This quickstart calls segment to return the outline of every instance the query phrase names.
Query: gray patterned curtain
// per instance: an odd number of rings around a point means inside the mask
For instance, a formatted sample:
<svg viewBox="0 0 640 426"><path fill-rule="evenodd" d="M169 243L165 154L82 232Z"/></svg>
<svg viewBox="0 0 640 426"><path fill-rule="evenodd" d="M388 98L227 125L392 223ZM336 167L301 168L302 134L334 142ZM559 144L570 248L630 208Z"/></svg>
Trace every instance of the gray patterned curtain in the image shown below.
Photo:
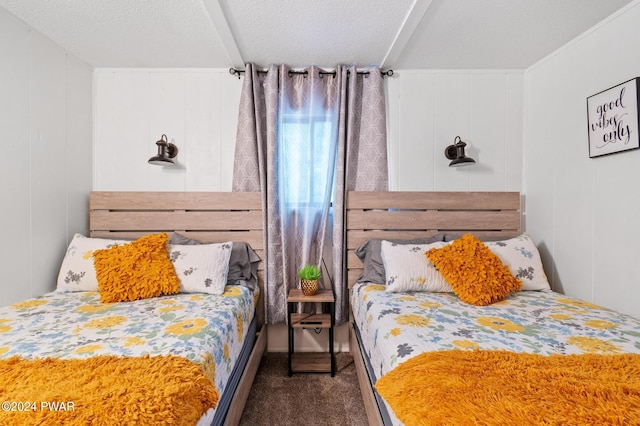
<svg viewBox="0 0 640 426"><path fill-rule="evenodd" d="M334 181L333 204L332 261L327 262L332 268L333 289L336 299L336 323L340 324L348 320L348 293L345 269L344 199L347 190L376 191L388 189L386 133L386 118L383 79L378 68L372 68L368 74L358 74L356 68L337 67L335 77L328 75L321 76L318 68L310 67L305 75L291 74L289 67L272 65L267 72L259 72L255 64L247 64L240 105L234 165L233 191L261 191L264 211L265 246L266 322L272 324L286 321L286 296L290 288L298 287L297 270L304 263L321 264L328 221L331 192L330 184ZM316 118L321 110L332 110L332 141L326 157L331 164L327 169L325 186L316 184L312 187L322 202L312 207L295 204L295 197L289 199L283 194L285 185L289 194L296 179L282 176L283 164L292 159L287 156L287 145L282 143L283 129L287 125L292 109L299 115L301 110ZM302 143L309 138L303 137L286 143ZM330 284L325 279L324 285L327 289ZM299 166L310 168L310 163Z"/></svg>

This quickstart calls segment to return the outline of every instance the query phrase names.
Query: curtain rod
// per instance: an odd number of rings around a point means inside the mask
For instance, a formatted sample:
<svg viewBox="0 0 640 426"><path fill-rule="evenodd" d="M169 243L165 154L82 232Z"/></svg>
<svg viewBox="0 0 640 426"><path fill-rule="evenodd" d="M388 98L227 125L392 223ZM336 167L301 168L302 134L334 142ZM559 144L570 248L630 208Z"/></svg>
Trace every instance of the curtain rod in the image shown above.
<svg viewBox="0 0 640 426"><path fill-rule="evenodd" d="M230 75L237 75L238 79L240 79L241 75L245 73L245 70L238 69L234 68L229 68ZM294 71L291 70L287 72L289 77L293 75L307 75L309 71ZM392 69L384 71L380 71L382 77L388 76L389 77L393 76L394 73ZM319 73L321 78L324 75L330 75L335 76L337 71L322 71L322 69ZM364 75L368 78L370 71L358 71L357 74ZM267 73L267 70L258 70L257 73ZM349 75L350 71L347 71L347 76Z"/></svg>

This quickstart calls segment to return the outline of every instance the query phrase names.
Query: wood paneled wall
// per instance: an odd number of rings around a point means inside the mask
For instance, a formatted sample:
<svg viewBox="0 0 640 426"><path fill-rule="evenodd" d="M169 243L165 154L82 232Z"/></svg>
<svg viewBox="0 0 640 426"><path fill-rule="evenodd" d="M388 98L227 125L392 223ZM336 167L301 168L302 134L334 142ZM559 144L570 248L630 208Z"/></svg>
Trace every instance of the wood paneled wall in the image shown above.
<svg viewBox="0 0 640 426"><path fill-rule="evenodd" d="M68 243L74 233L87 231L87 196L92 186L92 69L0 7L0 128L3 163L0 169L0 195L2 200L0 219L4 225L3 234L9 243L0 248L0 269L5 271L6 279L0 280L0 306L39 295L55 289L57 274Z"/></svg>
<svg viewBox="0 0 640 426"><path fill-rule="evenodd" d="M242 81L230 76L227 70L213 69L174 69L160 70L138 69L96 69L95 74L95 167L94 190L110 191L229 191L231 187L238 110ZM156 142L163 134L179 148L175 166L169 167L149 165L146 161L157 152Z"/></svg>
<svg viewBox="0 0 640 426"><path fill-rule="evenodd" d="M112 191L229 191L231 186L237 117L242 81L230 76L227 70L192 70L98 69L95 74L95 173L94 190ZM411 191L517 191L521 190L523 73L519 71L482 71L472 70L450 71L426 71L396 70L394 76L386 79L389 139L389 165L391 190ZM161 167L148 165L146 160L156 152L155 142L163 133L179 147L178 167ZM449 168L444 153L445 147L453 142L457 135L468 143L468 154L478 162L475 166L463 168Z"/></svg>
<svg viewBox="0 0 640 426"><path fill-rule="evenodd" d="M637 254L640 250L640 227L637 222L640 211L640 198L637 194L640 177L640 150L589 159L586 100L589 96L640 75L640 55L636 54L640 38L640 1L634 1L526 71L526 122L524 159L526 206L526 228L539 247L547 275L554 290L640 318L640 291L637 284L640 270Z"/></svg>
<svg viewBox="0 0 640 426"><path fill-rule="evenodd" d="M393 77L386 79L388 96L389 160L391 190L401 191L520 191L522 178L523 72L503 70L488 71L474 70L446 71L420 71L398 70ZM448 168L449 161L444 156L445 148L454 142L456 135L468 144L467 155L475 159L477 163L470 167Z"/></svg>

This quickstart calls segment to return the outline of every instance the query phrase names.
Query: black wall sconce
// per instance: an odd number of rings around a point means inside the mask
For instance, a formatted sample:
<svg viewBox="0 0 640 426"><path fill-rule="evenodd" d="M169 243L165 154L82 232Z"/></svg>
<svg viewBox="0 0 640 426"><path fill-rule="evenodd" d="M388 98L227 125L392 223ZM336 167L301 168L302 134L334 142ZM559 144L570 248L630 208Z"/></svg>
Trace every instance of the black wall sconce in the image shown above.
<svg viewBox="0 0 640 426"><path fill-rule="evenodd" d="M465 147L467 144L461 140L461 139L458 135L454 140L454 144L448 146L445 150L445 155L447 159L452 160L449 165L449 167L457 167L470 165L475 163L475 160L465 155Z"/></svg>
<svg viewBox="0 0 640 426"><path fill-rule="evenodd" d="M173 158L177 156L178 150L177 146L169 142L165 134L163 134L160 140L155 143L158 147L158 152L156 156L151 157L148 161L149 164L158 165L170 165L174 164Z"/></svg>

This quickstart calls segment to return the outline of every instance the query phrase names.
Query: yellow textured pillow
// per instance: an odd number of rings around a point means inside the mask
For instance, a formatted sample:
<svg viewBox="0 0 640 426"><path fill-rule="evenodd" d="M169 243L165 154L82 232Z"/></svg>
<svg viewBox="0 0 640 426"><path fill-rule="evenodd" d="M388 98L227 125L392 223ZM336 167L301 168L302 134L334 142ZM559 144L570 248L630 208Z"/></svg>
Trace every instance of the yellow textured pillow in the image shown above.
<svg viewBox="0 0 640 426"><path fill-rule="evenodd" d="M130 243L114 246L108 249L95 250L93 254L94 264L101 302L113 302L130 301L178 293L180 282L169 256L168 247L168 236L164 233L144 236Z"/></svg>
<svg viewBox="0 0 640 426"><path fill-rule="evenodd" d="M430 249L424 255L433 263L461 300L467 303L479 306L488 305L502 300L512 292L521 290L522 282L513 276L508 267L504 265L498 257L483 243L471 234L466 234L445 247Z"/></svg>

